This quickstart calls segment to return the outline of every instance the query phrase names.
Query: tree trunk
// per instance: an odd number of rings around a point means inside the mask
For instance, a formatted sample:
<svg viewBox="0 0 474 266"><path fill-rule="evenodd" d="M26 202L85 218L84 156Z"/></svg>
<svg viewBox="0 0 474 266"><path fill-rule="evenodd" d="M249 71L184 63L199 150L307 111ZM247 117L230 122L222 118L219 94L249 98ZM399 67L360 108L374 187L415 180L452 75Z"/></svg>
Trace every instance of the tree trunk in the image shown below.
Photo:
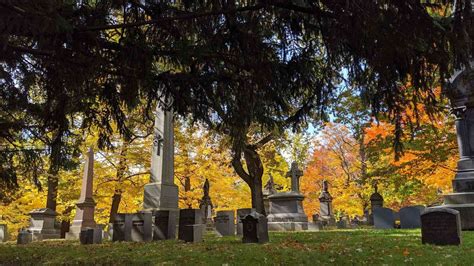
<svg viewBox="0 0 474 266"><path fill-rule="evenodd" d="M262 185L263 167L260 157L255 148L248 146L244 149L244 157L247 167L247 171L244 170L240 158L241 154L234 157L232 163L235 170L240 177L247 183L251 190L252 208L256 209L257 212L266 215L263 199Z"/></svg>
<svg viewBox="0 0 474 266"><path fill-rule="evenodd" d="M62 144L61 138L61 134L58 133L57 137L53 141L50 146L51 148L51 152L49 160L50 160L50 165L48 171L48 176L47 183L48 187L46 207L56 212L57 202L58 186L59 180L58 175L61 162L61 151L60 151Z"/></svg>
<svg viewBox="0 0 474 266"><path fill-rule="evenodd" d="M123 139L122 143L123 143L120 154L119 162L117 166L116 175L116 179L118 183L115 189L114 194L112 197L112 202L109 217L109 223L113 223L116 215L117 215L121 201L122 197L122 189L120 188L127 169L127 159L126 157L130 142Z"/></svg>

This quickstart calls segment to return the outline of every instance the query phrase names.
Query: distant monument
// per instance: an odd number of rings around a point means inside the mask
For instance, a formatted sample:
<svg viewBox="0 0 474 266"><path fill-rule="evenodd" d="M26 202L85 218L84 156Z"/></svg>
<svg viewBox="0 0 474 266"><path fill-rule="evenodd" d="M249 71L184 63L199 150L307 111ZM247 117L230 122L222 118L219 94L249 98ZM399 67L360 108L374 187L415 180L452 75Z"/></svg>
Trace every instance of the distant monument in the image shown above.
<svg viewBox="0 0 474 266"><path fill-rule="evenodd" d="M474 86L474 71L472 67L474 67L474 61L470 61L471 68L457 71L451 78L445 91L450 99L453 112L456 117L456 126L458 145L460 158L457 164L457 169L453 182L452 180L453 189L453 193L445 195L443 208L451 208L459 211L461 222L462 230L474 230Z"/></svg>
<svg viewBox="0 0 474 266"><path fill-rule="evenodd" d="M334 209L333 211L332 202L333 198L329 192L329 184L327 180L323 180L322 183L322 189L321 193L319 197L320 205L320 213L319 218L323 223L325 225L334 226L335 224Z"/></svg>
<svg viewBox="0 0 474 266"><path fill-rule="evenodd" d="M381 194L378 193L378 186L376 182L373 187L374 187L374 193L370 196L371 208L371 212L369 215L369 223L370 225L374 225L374 213L375 209L380 208L382 208L384 200Z"/></svg>
<svg viewBox="0 0 474 266"><path fill-rule="evenodd" d="M84 170L84 174L82 182L82 187L80 197L76 205L76 213L69 231L66 235L66 239L79 239L80 235L82 229L88 228L92 229L96 227L96 223L94 219L94 213L96 204L92 196L93 192L93 180L94 154L92 148L89 148L85 165Z"/></svg>
<svg viewBox="0 0 474 266"><path fill-rule="evenodd" d="M308 219L304 211L302 203L304 196L299 191L299 180L302 175L303 177L303 171L299 169L297 163L293 162L289 171L286 176L291 178L291 192L286 192L276 193L268 197L270 203L268 219L268 229L278 231L299 231L308 229Z"/></svg>
<svg viewBox="0 0 474 266"><path fill-rule="evenodd" d="M264 205L266 214L268 214L270 210L270 205L268 197L276 193L276 191L274 187L274 182L273 177L270 173L269 175L269 179L264 187L263 194Z"/></svg>
<svg viewBox="0 0 474 266"><path fill-rule="evenodd" d="M212 201L209 194L210 185L208 179L206 179L203 186L203 196L201 200L200 199L200 204L199 208L200 208L203 214L203 222L206 226L206 229L211 230L212 230L213 226L213 222L212 218L213 212L213 206Z"/></svg>
<svg viewBox="0 0 474 266"><path fill-rule="evenodd" d="M152 151L150 183L146 185L144 189L144 209L148 211L169 210L168 234L169 238L175 238L176 234L176 225L179 214L178 203L178 188L174 183L174 141L173 112L170 108L162 109L159 104L156 109L154 129L154 138Z"/></svg>

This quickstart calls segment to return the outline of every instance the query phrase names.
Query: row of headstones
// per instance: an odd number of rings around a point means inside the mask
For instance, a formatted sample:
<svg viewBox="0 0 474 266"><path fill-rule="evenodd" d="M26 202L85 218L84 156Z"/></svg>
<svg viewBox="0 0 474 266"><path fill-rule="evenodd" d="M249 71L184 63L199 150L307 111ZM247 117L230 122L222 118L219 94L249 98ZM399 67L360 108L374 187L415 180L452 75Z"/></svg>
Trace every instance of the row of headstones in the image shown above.
<svg viewBox="0 0 474 266"><path fill-rule="evenodd" d="M396 212L389 208L382 207L378 207L373 210L373 218L374 228L379 229L391 229L395 228L397 219L400 221L400 228L404 229L419 228L421 227L421 215L425 208L424 206L418 205L416 206L410 206L401 208L399 212Z"/></svg>
<svg viewBox="0 0 474 266"><path fill-rule="evenodd" d="M405 229L416 228L421 228L423 244L448 245L460 245L462 240L461 235L461 221L459 211L453 209L440 207L426 208L423 206L414 206L410 207L406 207L401 209L398 214L400 221L400 227ZM380 207L374 210L374 227L378 229L389 229L394 228L395 221L397 214L392 209Z"/></svg>
<svg viewBox="0 0 474 266"><path fill-rule="evenodd" d="M168 222L172 219L176 219L172 211L163 211L146 212L142 212L134 214L117 214L108 234L112 236L112 241L146 242L170 239L175 239L175 234L174 230L169 230ZM245 243L262 243L268 241L267 224L266 217L255 212L250 209L239 209L237 212L237 224L234 223L234 211L218 211L214 220L216 232L221 236L226 236L235 235L237 230L237 235L242 235L242 241ZM181 209L179 213L178 239L183 241L196 243L202 241L206 225L202 210L198 209ZM81 231L80 238L81 244L98 244L102 242L102 233L101 229L95 228L85 228Z"/></svg>

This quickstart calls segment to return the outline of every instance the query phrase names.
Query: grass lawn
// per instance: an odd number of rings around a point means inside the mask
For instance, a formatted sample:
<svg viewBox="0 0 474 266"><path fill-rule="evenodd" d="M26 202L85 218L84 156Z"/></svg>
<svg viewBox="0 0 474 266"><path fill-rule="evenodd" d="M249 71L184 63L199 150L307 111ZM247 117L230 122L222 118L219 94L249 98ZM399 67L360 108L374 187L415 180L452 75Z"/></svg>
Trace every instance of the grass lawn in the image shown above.
<svg viewBox="0 0 474 266"><path fill-rule="evenodd" d="M238 237L229 237L219 238L213 235L206 235L204 242L199 244L188 244L176 241L164 241L149 243L118 243L106 242L100 245L90 245L84 246L74 241L52 241L38 242L23 246L18 246L13 243L0 244L0 265L36 264L102 264L113 265L144 264L159 265L163 264L182 265L233 265L282 264L289 265L306 264L310 265L327 264L349 265L354 264L378 265L383 264L393 265L406 264L454 265L471 265L474 261L474 232L463 232L463 244L459 247L455 246L443 247L422 245L420 231L415 230L333 230L335 231L270 233L271 242L267 244L242 244Z"/></svg>

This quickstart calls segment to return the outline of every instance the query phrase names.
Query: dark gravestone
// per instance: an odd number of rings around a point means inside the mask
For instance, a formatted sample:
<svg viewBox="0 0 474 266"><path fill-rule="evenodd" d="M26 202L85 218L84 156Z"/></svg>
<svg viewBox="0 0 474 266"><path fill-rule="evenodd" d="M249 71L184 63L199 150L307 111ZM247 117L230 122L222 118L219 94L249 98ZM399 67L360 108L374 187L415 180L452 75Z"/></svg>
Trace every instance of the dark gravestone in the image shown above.
<svg viewBox="0 0 474 266"><path fill-rule="evenodd" d="M145 242L152 241L153 237L153 231L152 212L140 212L135 214L117 214L114 220L113 231L113 241L141 242Z"/></svg>
<svg viewBox="0 0 474 266"><path fill-rule="evenodd" d="M388 208L380 207L379 207L374 210L373 216L374 214L374 227L377 229L393 229L395 225L395 216L393 210L392 210Z"/></svg>
<svg viewBox="0 0 474 266"><path fill-rule="evenodd" d="M154 225L155 225L154 229L153 240L163 240L170 239L170 235L168 231L169 229L170 211L166 210L159 210L153 212L154 220Z"/></svg>
<svg viewBox="0 0 474 266"><path fill-rule="evenodd" d="M421 227L421 212L426 208L423 206L408 206L410 207L405 207L400 209L399 213L400 219L400 226L402 229L419 228Z"/></svg>
<svg viewBox="0 0 474 266"><path fill-rule="evenodd" d="M80 243L84 245L93 244L101 244L102 242L102 238L103 230L99 228L82 228L79 236L80 242Z"/></svg>
<svg viewBox="0 0 474 266"><path fill-rule="evenodd" d="M17 244L19 244L19 245L31 243L33 240L33 233L31 231L27 230L21 230L18 235L17 240Z"/></svg>
<svg viewBox="0 0 474 266"><path fill-rule="evenodd" d="M60 238L64 239L65 237L66 239L66 233L69 232L70 225L70 221L68 220L62 220L61 223L60 234Z"/></svg>
<svg viewBox="0 0 474 266"><path fill-rule="evenodd" d="M178 239L187 242L202 242L202 237L204 226L202 216L203 218L203 212L199 209L182 209L180 211L179 226Z"/></svg>
<svg viewBox="0 0 474 266"><path fill-rule="evenodd" d="M255 212L253 212L242 219L243 227L243 234L242 243L265 243L269 241L268 232L268 222L265 216Z"/></svg>
<svg viewBox="0 0 474 266"><path fill-rule="evenodd" d="M242 226L243 228L242 221L245 217L246 216L251 213L253 209L249 208L243 208L241 209L237 209L237 219L236 224L237 222L237 235L242 235L242 230L243 232Z"/></svg>
<svg viewBox="0 0 474 266"><path fill-rule="evenodd" d="M461 226L460 213L453 209L436 207L427 209L421 214L421 220L422 242L423 244L446 245L461 245Z"/></svg>

